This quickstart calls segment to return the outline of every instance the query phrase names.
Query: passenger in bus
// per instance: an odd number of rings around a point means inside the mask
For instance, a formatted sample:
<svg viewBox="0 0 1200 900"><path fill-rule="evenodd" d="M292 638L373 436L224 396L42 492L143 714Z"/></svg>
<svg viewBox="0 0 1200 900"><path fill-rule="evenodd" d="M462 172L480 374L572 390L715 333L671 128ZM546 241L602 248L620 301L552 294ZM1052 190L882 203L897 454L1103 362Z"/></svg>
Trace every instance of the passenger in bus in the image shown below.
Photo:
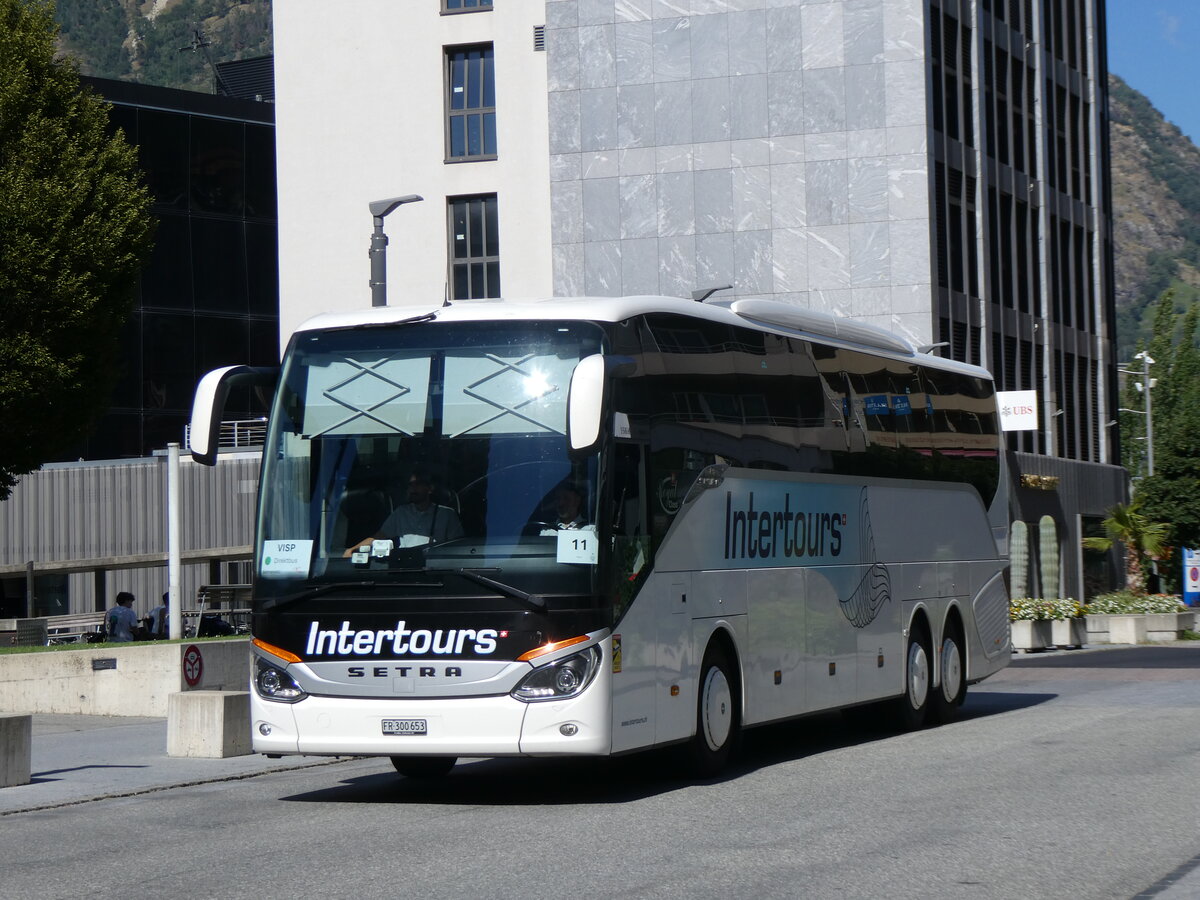
<svg viewBox="0 0 1200 900"><path fill-rule="evenodd" d="M407 492L408 502L397 506L386 518L376 534L353 543L343 554L348 557L361 546L368 545L375 540L394 540L398 548L414 547L447 542L461 538L464 532L458 513L449 507L434 502L434 485L432 477L425 470L415 470L410 477Z"/></svg>

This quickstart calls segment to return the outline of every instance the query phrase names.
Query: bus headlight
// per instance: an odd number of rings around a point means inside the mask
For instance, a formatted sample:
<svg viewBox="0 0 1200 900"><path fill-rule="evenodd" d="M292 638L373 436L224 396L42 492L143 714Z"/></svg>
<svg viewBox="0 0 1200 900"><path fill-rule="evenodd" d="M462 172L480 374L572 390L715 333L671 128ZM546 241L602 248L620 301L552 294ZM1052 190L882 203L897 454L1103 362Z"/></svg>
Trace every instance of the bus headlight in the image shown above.
<svg viewBox="0 0 1200 900"><path fill-rule="evenodd" d="M260 697L269 700L291 703L304 699L307 695L291 675L260 658L256 658L255 688Z"/></svg>
<svg viewBox="0 0 1200 900"><path fill-rule="evenodd" d="M564 699L576 696L584 691L595 677L600 667L602 656L599 645L594 645L585 650L539 668L525 677L511 693L516 699L527 702Z"/></svg>

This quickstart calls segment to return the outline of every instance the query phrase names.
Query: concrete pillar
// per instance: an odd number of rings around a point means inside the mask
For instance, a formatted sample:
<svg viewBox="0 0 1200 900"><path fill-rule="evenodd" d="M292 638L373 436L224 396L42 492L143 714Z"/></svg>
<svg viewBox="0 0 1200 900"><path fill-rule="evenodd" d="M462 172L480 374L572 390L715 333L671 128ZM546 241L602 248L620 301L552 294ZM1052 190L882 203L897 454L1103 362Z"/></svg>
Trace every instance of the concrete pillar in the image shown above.
<svg viewBox="0 0 1200 900"><path fill-rule="evenodd" d="M168 698L168 725L167 756L172 757L222 758L251 754L249 693L242 691L189 691L170 694Z"/></svg>
<svg viewBox="0 0 1200 900"><path fill-rule="evenodd" d="M0 788L4 787L27 784L31 782L31 733L32 715L0 715Z"/></svg>

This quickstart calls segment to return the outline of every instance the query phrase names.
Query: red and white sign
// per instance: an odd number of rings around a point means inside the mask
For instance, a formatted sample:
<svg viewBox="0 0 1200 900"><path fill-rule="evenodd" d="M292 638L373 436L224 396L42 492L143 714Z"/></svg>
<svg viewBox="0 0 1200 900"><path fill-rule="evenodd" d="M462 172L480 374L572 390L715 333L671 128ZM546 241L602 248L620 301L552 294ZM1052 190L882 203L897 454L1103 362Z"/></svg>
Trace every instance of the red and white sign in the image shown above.
<svg viewBox="0 0 1200 900"><path fill-rule="evenodd" d="M194 645L190 645L184 650L182 662L184 679L189 687L195 687L201 682L203 674L203 661L201 653L198 647Z"/></svg>
<svg viewBox="0 0 1200 900"><path fill-rule="evenodd" d="M1026 391L1000 391L996 393L1002 431L1025 431L1038 429L1037 393L1034 389Z"/></svg>

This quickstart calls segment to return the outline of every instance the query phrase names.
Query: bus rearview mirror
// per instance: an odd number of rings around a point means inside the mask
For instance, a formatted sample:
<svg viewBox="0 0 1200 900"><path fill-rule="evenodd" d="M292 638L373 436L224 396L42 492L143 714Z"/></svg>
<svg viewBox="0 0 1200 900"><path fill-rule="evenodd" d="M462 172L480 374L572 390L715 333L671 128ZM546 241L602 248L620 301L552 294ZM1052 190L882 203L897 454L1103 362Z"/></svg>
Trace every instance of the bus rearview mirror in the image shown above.
<svg viewBox="0 0 1200 900"><path fill-rule="evenodd" d="M587 452L595 448L600 439L600 430L604 407L606 378L605 359L601 354L593 354L580 361L572 372L568 397L567 424L568 446L572 452Z"/></svg>
<svg viewBox="0 0 1200 900"><path fill-rule="evenodd" d="M189 449L195 462L210 466L215 465L220 439L220 428L228 395L232 388L241 386L258 387L269 387L272 393L278 379L279 369L275 367L253 367L240 365L219 368L209 372L201 378L195 394L189 431Z"/></svg>

